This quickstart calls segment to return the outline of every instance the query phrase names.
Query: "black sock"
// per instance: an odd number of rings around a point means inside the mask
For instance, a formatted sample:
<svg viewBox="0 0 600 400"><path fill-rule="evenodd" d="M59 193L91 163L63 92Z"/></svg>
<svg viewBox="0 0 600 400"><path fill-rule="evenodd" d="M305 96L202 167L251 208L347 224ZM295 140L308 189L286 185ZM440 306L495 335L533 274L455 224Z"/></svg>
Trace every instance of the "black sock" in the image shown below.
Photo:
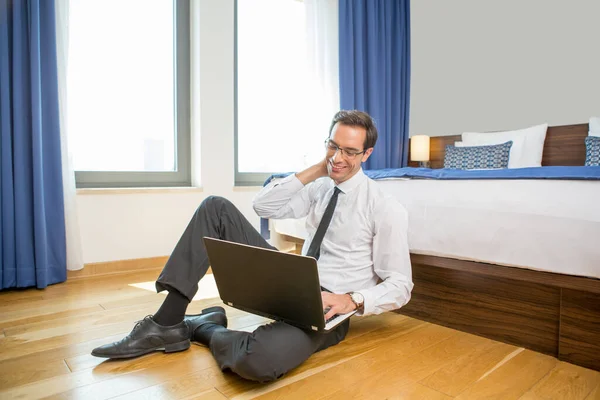
<svg viewBox="0 0 600 400"><path fill-rule="evenodd" d="M154 321L158 324L164 326L171 326L182 322L189 303L189 299L176 290L172 289L167 296L160 308L153 317Z"/></svg>
<svg viewBox="0 0 600 400"><path fill-rule="evenodd" d="M219 331L223 331L228 330L224 326L214 323L208 323L203 325L196 329L193 333L193 340L208 346L210 345L210 341L214 333Z"/></svg>

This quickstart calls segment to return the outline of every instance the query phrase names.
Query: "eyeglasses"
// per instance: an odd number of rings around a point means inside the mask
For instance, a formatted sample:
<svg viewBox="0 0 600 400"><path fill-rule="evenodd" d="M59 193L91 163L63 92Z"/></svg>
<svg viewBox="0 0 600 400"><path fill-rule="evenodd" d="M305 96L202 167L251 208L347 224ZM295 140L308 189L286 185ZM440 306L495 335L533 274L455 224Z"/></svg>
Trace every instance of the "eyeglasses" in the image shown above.
<svg viewBox="0 0 600 400"><path fill-rule="evenodd" d="M335 143L329 139L325 140L325 146L327 151L335 154L335 153L339 151L343 157L349 160L351 160L355 159L358 155L362 154L366 151L364 150L359 152L352 150L345 149L340 147Z"/></svg>

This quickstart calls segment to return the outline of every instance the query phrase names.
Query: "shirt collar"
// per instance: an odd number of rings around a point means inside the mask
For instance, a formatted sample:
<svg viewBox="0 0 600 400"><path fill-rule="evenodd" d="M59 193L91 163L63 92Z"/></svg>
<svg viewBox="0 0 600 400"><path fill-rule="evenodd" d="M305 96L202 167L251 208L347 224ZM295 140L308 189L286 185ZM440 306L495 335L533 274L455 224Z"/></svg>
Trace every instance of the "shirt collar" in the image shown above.
<svg viewBox="0 0 600 400"><path fill-rule="evenodd" d="M348 193L359 185L367 178L362 169L362 167L354 176L338 185L336 186L344 193ZM336 183L332 181L334 185Z"/></svg>

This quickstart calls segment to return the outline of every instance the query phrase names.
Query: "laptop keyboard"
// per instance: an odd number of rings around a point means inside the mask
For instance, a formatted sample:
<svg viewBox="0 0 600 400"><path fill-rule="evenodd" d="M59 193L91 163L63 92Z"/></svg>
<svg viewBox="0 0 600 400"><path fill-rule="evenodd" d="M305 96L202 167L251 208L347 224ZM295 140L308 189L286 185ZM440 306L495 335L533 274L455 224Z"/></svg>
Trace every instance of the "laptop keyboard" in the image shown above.
<svg viewBox="0 0 600 400"><path fill-rule="evenodd" d="M344 314L336 314L334 315L325 321L326 324L343 315ZM327 308L324 310L324 314L328 314L327 313L330 309L331 308Z"/></svg>
<svg viewBox="0 0 600 400"><path fill-rule="evenodd" d="M339 314L335 314L335 315L325 321L326 324L332 321L341 316L343 315Z"/></svg>

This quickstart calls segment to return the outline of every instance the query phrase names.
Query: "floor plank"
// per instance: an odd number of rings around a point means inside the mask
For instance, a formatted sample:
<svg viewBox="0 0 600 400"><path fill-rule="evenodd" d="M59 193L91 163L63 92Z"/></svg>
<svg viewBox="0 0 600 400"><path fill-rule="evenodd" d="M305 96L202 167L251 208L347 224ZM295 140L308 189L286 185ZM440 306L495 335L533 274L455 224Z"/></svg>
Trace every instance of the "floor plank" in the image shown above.
<svg viewBox="0 0 600 400"><path fill-rule="evenodd" d="M398 400L403 400L407 399L414 400L449 400L454 398L439 392L418 383L412 382L394 390L391 395L386 385L370 394L368 398L375 399Z"/></svg>
<svg viewBox="0 0 600 400"><path fill-rule="evenodd" d="M481 346L458 357L451 362L434 373L421 380L420 383L435 390L450 396L455 397L486 374L511 353L517 349L514 346L489 340L488 342Z"/></svg>
<svg viewBox="0 0 600 400"><path fill-rule="evenodd" d="M193 397L199 394L204 394L210 391L214 391L213 386L199 373L191 373L193 374L183 375L177 378L140 390L134 392L130 392L116 397L113 399L133 400L158 399L177 399Z"/></svg>
<svg viewBox="0 0 600 400"><path fill-rule="evenodd" d="M596 386L600 385L600 372L595 371L563 362L559 362L554 369L541 380L530 390L520 398L524 400L552 399L577 400L582 400L586 398Z"/></svg>
<svg viewBox="0 0 600 400"><path fill-rule="evenodd" d="M586 397L586 400L600 400L600 385L597 385L595 389L593 389L591 393Z"/></svg>
<svg viewBox="0 0 600 400"><path fill-rule="evenodd" d="M485 348L490 340L475 335L467 334L454 334L447 339L442 341L415 354L408 359L398 361L398 367L396 373L406 377L413 381L418 381L436 372L441 368L472 351L477 351ZM388 350L393 353L394 349L391 348Z"/></svg>
<svg viewBox="0 0 600 400"><path fill-rule="evenodd" d="M153 386L161 384L166 380L172 380L183 375L188 371L201 370L215 364L208 351L203 351L203 357L195 356L194 351L188 351L185 357L181 357L177 360L164 358L161 362L154 361L149 368L148 365L151 358L157 358L156 355L140 359L137 365L129 364L126 370L121 366L109 366L111 374L104 374L108 379L78 387L60 394L59 399L80 399L101 400L132 393ZM212 388L208 382L200 378L194 381L199 386L197 391L204 391ZM112 364L117 362L108 361Z"/></svg>
<svg viewBox="0 0 600 400"><path fill-rule="evenodd" d="M555 358L528 350L524 350L492 372L470 386L456 398L460 400L473 399L498 399L504 400L517 399L531 388L551 370L558 362Z"/></svg>
<svg viewBox="0 0 600 400"><path fill-rule="evenodd" d="M215 389L211 389L211 390L187 397L183 400L227 400L227 398L222 394L216 390Z"/></svg>
<svg viewBox="0 0 600 400"><path fill-rule="evenodd" d="M10 326L15 326L14 321L38 317L48 316L52 314L79 310L81 309L102 308L96 303L83 301L75 303L76 302L59 302L52 305L50 301L42 300L36 307L13 310L4 312L0 314L0 326L6 328ZM85 311L77 313L80 314L86 313Z"/></svg>
<svg viewBox="0 0 600 400"><path fill-rule="evenodd" d="M478 350L488 344L489 340L473 335L454 335L407 357L399 358L386 363L368 377L361 379L356 383L346 388L340 389L326 398L330 399L341 398L366 398L376 393L380 396L385 397L395 394L401 388L433 373L462 355L474 350ZM395 352L394 348L386 344L381 347L390 352Z"/></svg>
<svg viewBox="0 0 600 400"><path fill-rule="evenodd" d="M105 310L98 304L89 307L69 309L65 311L42 315L30 316L23 316L10 320L0 322L0 326L4 329L9 329L15 327L24 326L38 323L43 324L54 320L75 319L78 317L87 315L95 312Z"/></svg>
<svg viewBox="0 0 600 400"><path fill-rule="evenodd" d="M407 399L416 400L449 400L453 398L444 394L427 387L418 383L409 383L409 384L399 388L393 395L383 397L379 397L379 392L374 393L375 397L373 398L384 398L388 400L403 400Z"/></svg>
<svg viewBox="0 0 600 400"><path fill-rule="evenodd" d="M42 380L62 375L66 375L71 372L63 359L47 362L39 363L32 359L29 364L2 363L0 367L0 388L6 389L22 385L28 383Z"/></svg>
<svg viewBox="0 0 600 400"><path fill-rule="evenodd" d="M61 369L50 370L46 368L46 364L52 364L59 365L65 358L83 354L89 354L92 349L107 342L119 340L123 335L116 335L77 344L67 345L14 358L0 363L0 382L2 382L1 388L5 389L23 385L36 381L36 377L46 376L44 377L63 375L65 371ZM21 373L19 379L7 380L1 379L1 377ZM44 373L45 369L49 372Z"/></svg>

